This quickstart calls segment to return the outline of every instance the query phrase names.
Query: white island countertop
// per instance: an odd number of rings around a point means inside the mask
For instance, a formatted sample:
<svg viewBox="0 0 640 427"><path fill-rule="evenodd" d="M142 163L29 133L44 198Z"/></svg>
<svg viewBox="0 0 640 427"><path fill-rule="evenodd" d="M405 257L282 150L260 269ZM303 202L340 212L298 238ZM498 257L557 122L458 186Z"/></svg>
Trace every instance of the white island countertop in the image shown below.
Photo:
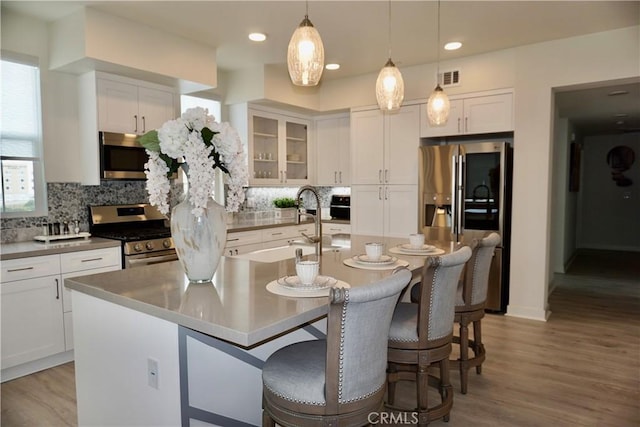
<svg viewBox="0 0 640 427"><path fill-rule="evenodd" d="M266 289L267 283L287 275L295 275L294 258L268 263L259 262L241 258L223 257L211 284L189 284L178 261L99 274L65 279L65 286L70 289L180 325L245 348L249 348L327 314L327 297L303 298L286 297L273 294ZM384 241L387 249L400 243L405 243L407 239L352 236L348 240L350 247L326 250L321 258L320 274L331 276L348 283L352 287L372 282L391 274L392 270L368 270L349 267L343 264L343 259L364 253L364 243L371 241ZM408 268L418 276L425 260L424 256L394 255L409 262ZM448 252L453 249L450 243L429 242ZM292 257L296 247L291 247Z"/></svg>

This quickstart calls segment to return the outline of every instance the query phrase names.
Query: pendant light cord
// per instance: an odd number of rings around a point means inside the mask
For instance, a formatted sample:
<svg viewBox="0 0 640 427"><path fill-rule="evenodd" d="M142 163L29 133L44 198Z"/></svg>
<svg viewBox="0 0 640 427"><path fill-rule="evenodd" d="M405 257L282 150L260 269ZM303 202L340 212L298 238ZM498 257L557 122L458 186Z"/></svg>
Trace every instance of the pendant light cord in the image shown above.
<svg viewBox="0 0 640 427"><path fill-rule="evenodd" d="M390 60L391 58L391 0L389 0L388 5L388 54Z"/></svg>
<svg viewBox="0 0 640 427"><path fill-rule="evenodd" d="M440 46L440 0L438 0L437 7L437 85L439 85L439 78L440 80L439 71L439 64L440 50L439 52Z"/></svg>

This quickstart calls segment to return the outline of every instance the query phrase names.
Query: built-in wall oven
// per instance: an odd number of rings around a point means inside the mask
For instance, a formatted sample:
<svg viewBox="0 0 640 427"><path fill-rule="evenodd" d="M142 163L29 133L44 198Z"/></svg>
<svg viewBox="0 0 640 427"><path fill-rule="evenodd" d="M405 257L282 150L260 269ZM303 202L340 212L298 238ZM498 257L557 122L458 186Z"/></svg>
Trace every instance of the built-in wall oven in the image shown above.
<svg viewBox="0 0 640 427"><path fill-rule="evenodd" d="M133 204L129 205L115 205L89 206L90 231L93 236L122 241L122 268L130 268L178 260L171 236L170 229L166 223L166 217L158 211L156 207L149 204Z"/></svg>

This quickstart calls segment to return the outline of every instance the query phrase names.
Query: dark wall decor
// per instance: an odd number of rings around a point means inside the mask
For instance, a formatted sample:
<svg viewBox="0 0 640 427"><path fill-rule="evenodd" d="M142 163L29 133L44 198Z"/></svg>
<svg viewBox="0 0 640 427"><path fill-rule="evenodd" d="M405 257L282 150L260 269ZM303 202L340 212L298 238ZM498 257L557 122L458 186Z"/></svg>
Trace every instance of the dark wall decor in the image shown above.
<svg viewBox="0 0 640 427"><path fill-rule="evenodd" d="M627 171L632 165L635 159L635 154L632 148L620 145L613 148L608 152L606 160L612 171L612 178L616 183L617 186L626 187L632 185L632 180L624 176L623 172Z"/></svg>

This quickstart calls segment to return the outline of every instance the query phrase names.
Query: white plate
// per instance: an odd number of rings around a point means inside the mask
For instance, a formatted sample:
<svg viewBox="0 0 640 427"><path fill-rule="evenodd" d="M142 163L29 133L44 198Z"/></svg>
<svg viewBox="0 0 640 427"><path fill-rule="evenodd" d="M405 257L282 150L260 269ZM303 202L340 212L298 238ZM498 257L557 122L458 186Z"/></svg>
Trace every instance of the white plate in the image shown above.
<svg viewBox="0 0 640 427"><path fill-rule="evenodd" d="M380 259L375 260L371 260L366 254L360 255L353 256L353 260L360 263L372 265L384 265L391 264L397 261L397 258L387 255L381 255Z"/></svg>
<svg viewBox="0 0 640 427"><path fill-rule="evenodd" d="M314 291L334 286L338 282L335 278L328 276L324 276L318 275L315 280L313 284L307 285L302 284L298 276L285 276L277 280L277 283L281 286L290 289L305 291L304 290Z"/></svg>
<svg viewBox="0 0 640 427"><path fill-rule="evenodd" d="M416 248L407 243L400 245L400 248L405 251L410 252L422 252L433 251L435 248L435 246L425 244L420 248Z"/></svg>

